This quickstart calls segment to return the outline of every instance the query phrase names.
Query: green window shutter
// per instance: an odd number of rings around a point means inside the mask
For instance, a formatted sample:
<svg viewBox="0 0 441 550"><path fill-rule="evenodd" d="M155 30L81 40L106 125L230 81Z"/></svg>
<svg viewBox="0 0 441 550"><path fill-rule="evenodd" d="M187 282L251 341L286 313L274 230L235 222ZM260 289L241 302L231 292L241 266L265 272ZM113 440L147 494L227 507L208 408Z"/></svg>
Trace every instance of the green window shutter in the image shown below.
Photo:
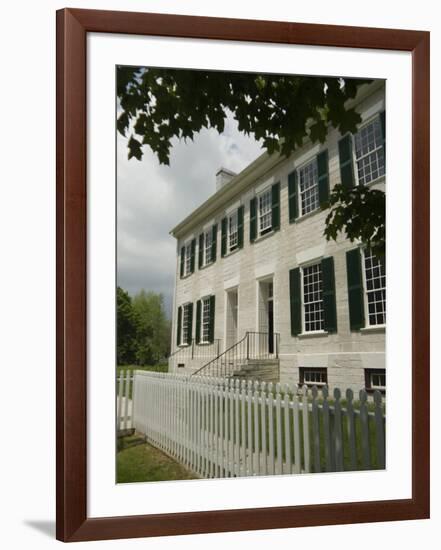
<svg viewBox="0 0 441 550"><path fill-rule="evenodd" d="M212 228L212 242L211 253L211 257L213 264L216 260L217 252L217 224L214 224Z"/></svg>
<svg viewBox="0 0 441 550"><path fill-rule="evenodd" d="M196 344L199 344L201 339L201 311L202 301L198 300L196 304L196 328L195 332Z"/></svg>
<svg viewBox="0 0 441 550"><path fill-rule="evenodd" d="M182 307L180 306L178 307L177 322L176 340L176 344L178 347L181 343L181 339L182 319Z"/></svg>
<svg viewBox="0 0 441 550"><path fill-rule="evenodd" d="M244 206L240 206L238 209L238 248L243 248L244 234Z"/></svg>
<svg viewBox="0 0 441 550"><path fill-rule="evenodd" d="M180 260L180 275L181 279L184 275L185 261L185 247L184 245L181 249Z"/></svg>
<svg viewBox="0 0 441 550"><path fill-rule="evenodd" d="M380 119L383 142L384 160L385 169L386 167L386 128L385 111L380 112Z"/></svg>
<svg viewBox="0 0 441 550"><path fill-rule="evenodd" d="M294 268L289 271L290 300L291 331L292 337L300 334L302 329L301 314L301 296L300 273L300 268Z"/></svg>
<svg viewBox="0 0 441 550"><path fill-rule="evenodd" d="M226 255L227 251L227 219L226 217L222 219L221 226L221 256L223 257Z"/></svg>
<svg viewBox="0 0 441 550"><path fill-rule="evenodd" d="M318 182L318 186L319 202L321 207L325 206L329 199L329 185L328 162L328 152L329 151L325 150L317 155Z"/></svg>
<svg viewBox="0 0 441 550"><path fill-rule="evenodd" d="M201 233L199 236L199 241L198 260L198 267L200 270L202 266L203 268L203 262L204 242L204 233Z"/></svg>
<svg viewBox="0 0 441 550"><path fill-rule="evenodd" d="M360 250L357 248L346 252L347 281L348 285L348 299L349 305L350 327L352 331L359 330L365 326L364 309L364 297L361 256Z"/></svg>
<svg viewBox="0 0 441 550"><path fill-rule="evenodd" d="M250 242L254 242L257 236L257 199L253 197L250 201Z"/></svg>
<svg viewBox="0 0 441 550"><path fill-rule="evenodd" d="M297 172L293 170L288 176L288 197L289 215L289 219L290 223L295 221L298 216L298 193L297 176Z"/></svg>
<svg viewBox="0 0 441 550"><path fill-rule="evenodd" d="M275 231L280 229L280 184L279 182L272 185L271 191L272 205L272 230Z"/></svg>
<svg viewBox="0 0 441 550"><path fill-rule="evenodd" d="M347 134L346 136L339 140L338 147L339 145L339 154L340 168L341 182L344 186L348 188L352 188L355 184L353 164L352 141L352 134Z"/></svg>
<svg viewBox="0 0 441 550"><path fill-rule="evenodd" d="M324 321L324 327L327 332L337 332L337 324L336 301L335 287L334 258L332 257L327 257L322 260L321 265L322 269L323 291Z"/></svg>
<svg viewBox="0 0 441 550"><path fill-rule="evenodd" d="M193 239L191 242L191 257L190 268L190 272L193 273L195 269L195 259L196 243L196 239Z"/></svg>
<svg viewBox="0 0 441 550"><path fill-rule="evenodd" d="M189 307L188 318L188 323L189 327L188 332L187 341L186 343L191 346L193 333L192 331L193 325L193 303L191 303L187 306Z"/></svg>
<svg viewBox="0 0 441 550"><path fill-rule="evenodd" d="M213 294L210 298L209 322L209 342L212 343L214 342L215 319L215 297Z"/></svg>

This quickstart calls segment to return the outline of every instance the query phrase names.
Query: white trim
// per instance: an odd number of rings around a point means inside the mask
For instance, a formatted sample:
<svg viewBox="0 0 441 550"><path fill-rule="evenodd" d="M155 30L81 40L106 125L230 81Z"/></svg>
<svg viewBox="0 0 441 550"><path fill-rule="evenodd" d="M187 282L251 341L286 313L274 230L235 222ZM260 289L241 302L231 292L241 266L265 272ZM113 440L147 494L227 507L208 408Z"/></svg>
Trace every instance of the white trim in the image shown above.
<svg viewBox="0 0 441 550"><path fill-rule="evenodd" d="M310 267L320 264L321 264L321 261L313 261L303 265L299 266L300 271L301 289L301 318L302 332L296 336L304 337L306 335L317 336L325 335L328 333L324 329L311 331L305 331L305 317L304 288L304 269ZM323 296L322 294L323 314L323 327L324 325L324 305ZM320 265L320 269L322 276L322 283L323 281L323 274Z"/></svg>
<svg viewBox="0 0 441 550"><path fill-rule="evenodd" d="M354 134L350 133L349 134L351 137L352 150L353 166L354 182L356 186L360 185L358 174L358 168L356 155L355 148L355 134L359 132L363 128L369 124L374 121L375 118L380 118L381 111L383 110L379 110L364 119L357 128L357 130ZM384 174L364 185L371 186L383 179L384 183L386 179L386 156L385 158L385 170ZM380 122L381 125L381 119Z"/></svg>
<svg viewBox="0 0 441 550"><path fill-rule="evenodd" d="M256 203L257 211L257 229L258 237L261 237L272 231L272 188L270 187L259 193L256 197L257 205ZM268 226L262 229L261 226L261 206L260 204L261 200L264 196L269 197L268 206L268 211L264 215L269 216L270 222Z"/></svg>
<svg viewBox="0 0 441 550"><path fill-rule="evenodd" d="M324 330L316 330L318 331L303 332L298 334L297 337L301 339L319 337L324 336L328 336L328 331Z"/></svg>
<svg viewBox="0 0 441 550"><path fill-rule="evenodd" d="M322 148L325 149L322 144L318 143L312 145L298 157L294 161L294 168L297 170L310 161L314 157L318 155ZM329 133L329 128L328 131Z"/></svg>
<svg viewBox="0 0 441 550"><path fill-rule="evenodd" d="M275 177L274 175L260 184L255 188L255 194L257 195L262 193L272 186L275 182Z"/></svg>
<svg viewBox="0 0 441 550"><path fill-rule="evenodd" d="M365 332L369 332L378 331L378 332L385 331L386 325L388 323L378 324L378 325L370 323L369 314L369 310L368 295L366 275L365 258L365 246L360 246L359 248L361 256L362 272L363 295L365 326L361 329ZM387 294L386 297L386 310L383 316L387 316ZM386 281L386 290L387 288L387 279Z"/></svg>
<svg viewBox="0 0 441 550"><path fill-rule="evenodd" d="M296 220L300 220L305 217L307 217L320 211L319 190L318 168L317 155L313 155L309 160L305 162L296 169L297 175L297 202L298 216ZM317 174L317 180L314 185L317 189L317 206L313 209L305 213L302 212L302 193L300 181L300 170L315 162L315 166Z"/></svg>
<svg viewBox="0 0 441 550"><path fill-rule="evenodd" d="M296 262L298 267L305 267L309 264L317 263L322 260L325 254L326 244L328 244L324 241L316 246L310 248L304 251L302 251L296 254Z"/></svg>
<svg viewBox="0 0 441 550"><path fill-rule="evenodd" d="M260 265L259 264L255 271L255 276L256 280L262 280L265 278L269 278L273 277L276 270L276 266L275 262L270 264L266 264Z"/></svg>
<svg viewBox="0 0 441 550"><path fill-rule="evenodd" d="M239 286L240 279L239 276L237 276L228 280L224 281L224 290L231 290Z"/></svg>
<svg viewBox="0 0 441 550"><path fill-rule="evenodd" d="M229 216L236 210L241 206L241 201L239 200L237 201L225 209L225 214L227 217Z"/></svg>
<svg viewBox="0 0 441 550"><path fill-rule="evenodd" d="M207 222L203 225L201 233L202 232L207 232L210 228L210 227L214 226L216 222L214 217L211 220Z"/></svg>

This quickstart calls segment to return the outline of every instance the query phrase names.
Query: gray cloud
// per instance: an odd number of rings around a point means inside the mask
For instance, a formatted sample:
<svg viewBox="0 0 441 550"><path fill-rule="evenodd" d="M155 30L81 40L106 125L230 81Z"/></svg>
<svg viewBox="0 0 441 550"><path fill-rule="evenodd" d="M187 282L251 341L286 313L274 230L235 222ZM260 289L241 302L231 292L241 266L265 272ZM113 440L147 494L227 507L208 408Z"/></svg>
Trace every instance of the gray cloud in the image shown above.
<svg viewBox="0 0 441 550"><path fill-rule="evenodd" d="M203 130L191 141L175 141L171 153L169 166L161 166L150 149L145 148L142 161L127 160L127 139L118 134L117 141L117 268L118 284L132 295L142 289L163 293L168 312L171 308L176 264L176 241L168 232L215 191L215 174L220 165L238 173L262 153L261 145L253 139L238 132L236 122L229 116L223 133L219 134L214 130Z"/></svg>

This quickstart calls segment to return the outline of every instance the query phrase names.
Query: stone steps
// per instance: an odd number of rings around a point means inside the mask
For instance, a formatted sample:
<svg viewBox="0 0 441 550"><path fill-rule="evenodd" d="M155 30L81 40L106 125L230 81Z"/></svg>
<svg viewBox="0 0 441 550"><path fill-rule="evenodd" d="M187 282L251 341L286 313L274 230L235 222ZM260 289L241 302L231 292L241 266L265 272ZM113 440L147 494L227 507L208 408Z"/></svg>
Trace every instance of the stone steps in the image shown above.
<svg viewBox="0 0 441 550"><path fill-rule="evenodd" d="M279 382L279 359L260 359L258 360L247 360L235 371L231 378L235 379L256 380L270 382Z"/></svg>

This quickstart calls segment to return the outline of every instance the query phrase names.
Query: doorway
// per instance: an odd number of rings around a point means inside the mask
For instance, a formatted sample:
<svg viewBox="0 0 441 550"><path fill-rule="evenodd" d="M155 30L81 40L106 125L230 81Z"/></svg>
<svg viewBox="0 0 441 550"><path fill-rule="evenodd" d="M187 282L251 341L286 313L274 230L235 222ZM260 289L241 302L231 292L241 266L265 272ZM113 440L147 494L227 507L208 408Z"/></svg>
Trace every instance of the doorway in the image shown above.
<svg viewBox="0 0 441 550"><path fill-rule="evenodd" d="M227 349L234 345L238 340L238 289L237 288L227 291L226 323L226 349Z"/></svg>
<svg viewBox="0 0 441 550"><path fill-rule="evenodd" d="M258 304L258 348L261 356L271 355L274 354L274 303L273 282L272 278L264 281L259 281Z"/></svg>

